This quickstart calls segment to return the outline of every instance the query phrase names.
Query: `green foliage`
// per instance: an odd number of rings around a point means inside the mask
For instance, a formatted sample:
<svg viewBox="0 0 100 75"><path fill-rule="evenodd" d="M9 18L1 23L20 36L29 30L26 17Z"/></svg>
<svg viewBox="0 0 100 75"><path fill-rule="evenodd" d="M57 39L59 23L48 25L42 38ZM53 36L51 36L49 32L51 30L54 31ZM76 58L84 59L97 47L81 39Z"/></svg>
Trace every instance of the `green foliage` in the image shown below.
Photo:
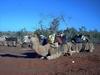
<svg viewBox="0 0 100 75"><path fill-rule="evenodd" d="M19 40L20 38L22 42L24 37L24 36L28 34L27 30L24 28L20 30L21 31L16 32L16 36Z"/></svg>
<svg viewBox="0 0 100 75"><path fill-rule="evenodd" d="M60 22L60 17L57 17L53 19L50 25L50 26L49 30L54 33L55 33L59 30L58 29Z"/></svg>
<svg viewBox="0 0 100 75"><path fill-rule="evenodd" d="M72 37L73 38L76 34L77 36L78 31L74 28L66 28L68 29L64 30L64 32L69 39L70 41Z"/></svg>
<svg viewBox="0 0 100 75"><path fill-rule="evenodd" d="M63 32L68 38L70 41L72 37L73 38L75 35L79 34L83 34L87 36L91 41L92 42L96 43L100 43L100 31L99 33L96 29L91 31L87 31L87 28L86 30L85 26L80 27L79 30L79 31L72 27L73 28L68 28L67 26L65 30L59 30L59 26L61 23L59 22L64 21L65 23L66 24L67 24L64 18L64 16L60 16L53 18L53 19L50 23L49 25L51 26L49 28L45 28L42 23L43 23L41 19L41 21L39 21L39 25L40 27L36 30L34 32L35 33L39 35L43 35L48 37L51 33ZM24 28L19 31L17 32L10 32L12 31L4 32L0 32L0 36L5 35L9 37L10 36L16 37L20 39L22 40L20 41L23 41L23 37L26 35L30 34L31 36L33 33L33 32L29 32Z"/></svg>
<svg viewBox="0 0 100 75"><path fill-rule="evenodd" d="M86 28L84 31L83 28L78 31L74 28L67 28L64 30L59 30L56 32L61 32L65 33L65 34L69 39L70 41L72 37L73 38L75 35L79 34L83 34L87 36L88 36L88 37L91 41L92 42L96 43L100 43L100 32L96 31L98 30L86 31ZM25 30L27 29L22 29L22 30L15 32L7 31L9 32L0 32L0 36L1 36L5 35L9 37L10 36L17 37L19 40L20 38L22 42L23 40L23 36L30 34L31 36L33 33L34 32L29 32ZM37 29L34 33L39 34L37 35L42 35L40 34L47 36L48 37L52 32L48 29L43 29L45 28L41 29Z"/></svg>

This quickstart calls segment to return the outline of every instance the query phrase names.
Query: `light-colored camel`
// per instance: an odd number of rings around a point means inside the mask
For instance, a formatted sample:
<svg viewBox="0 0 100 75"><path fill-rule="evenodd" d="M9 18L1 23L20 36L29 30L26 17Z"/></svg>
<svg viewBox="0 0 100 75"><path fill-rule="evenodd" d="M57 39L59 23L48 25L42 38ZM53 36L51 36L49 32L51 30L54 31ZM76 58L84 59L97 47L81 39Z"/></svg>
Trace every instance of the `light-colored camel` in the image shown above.
<svg viewBox="0 0 100 75"><path fill-rule="evenodd" d="M93 43L85 43L85 47L84 50L89 50L89 52L93 52L94 48L94 47Z"/></svg>
<svg viewBox="0 0 100 75"><path fill-rule="evenodd" d="M82 43L73 43L72 50L76 51L76 53L79 53L81 51L82 47Z"/></svg>
<svg viewBox="0 0 100 75"><path fill-rule="evenodd" d="M75 43L74 45L73 43L72 50L75 50L78 54L82 49L84 51L89 50L89 52L93 52L94 48L94 47L93 43Z"/></svg>
<svg viewBox="0 0 100 75"><path fill-rule="evenodd" d="M63 54L67 54L67 53L71 55L73 54L72 47L72 43L70 42L65 43L67 44L63 44Z"/></svg>
<svg viewBox="0 0 100 75"><path fill-rule="evenodd" d="M34 49L36 53L44 57L47 57L47 59L50 59L48 60L53 59L60 57L61 56L61 52L58 51L58 48L55 48L51 47L49 43L43 46L41 45L37 36L36 34L34 38L33 36L31 39L32 45L33 50ZM46 56L48 55L49 52L50 54L50 56Z"/></svg>
<svg viewBox="0 0 100 75"><path fill-rule="evenodd" d="M63 45L63 54L69 53L67 54L73 55L75 53L79 53L82 48L82 43L79 43L75 44L71 42L67 42L67 43Z"/></svg>

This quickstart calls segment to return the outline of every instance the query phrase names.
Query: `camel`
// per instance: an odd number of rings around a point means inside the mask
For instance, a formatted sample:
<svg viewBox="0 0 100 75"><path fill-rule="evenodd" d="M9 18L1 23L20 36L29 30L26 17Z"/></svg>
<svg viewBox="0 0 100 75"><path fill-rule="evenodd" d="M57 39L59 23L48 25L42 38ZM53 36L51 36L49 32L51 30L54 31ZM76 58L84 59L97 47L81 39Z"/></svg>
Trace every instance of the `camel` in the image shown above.
<svg viewBox="0 0 100 75"><path fill-rule="evenodd" d="M72 48L72 50L76 51L76 53L79 53L81 51L82 47L82 43L73 43Z"/></svg>
<svg viewBox="0 0 100 75"><path fill-rule="evenodd" d="M72 55L73 53L72 49L71 51L72 45L72 43L70 42L66 42L68 43L63 44L63 53L64 55L68 53L68 54Z"/></svg>
<svg viewBox="0 0 100 75"><path fill-rule="evenodd" d="M82 43L78 44L79 43L75 44L71 42L66 42L68 43L63 44L63 53L64 55L68 54L73 55L75 53L79 53L82 48Z"/></svg>
<svg viewBox="0 0 100 75"><path fill-rule="evenodd" d="M75 44L71 42L67 42L66 44L63 44L63 55L68 54L73 55L74 53L78 53L82 50L86 51L87 49L89 52L93 52L94 48L94 47L93 43L84 43L86 44L80 43L75 43Z"/></svg>
<svg viewBox="0 0 100 75"><path fill-rule="evenodd" d="M82 51L87 51L88 49L89 52L93 52L94 48L94 47L93 43L75 43L74 45L73 43L72 50L75 50L77 54L78 53Z"/></svg>
<svg viewBox="0 0 100 75"><path fill-rule="evenodd" d="M84 45L83 43L84 49L85 50L89 50L89 52L93 52L94 48L94 47L93 43L85 43Z"/></svg>
<svg viewBox="0 0 100 75"><path fill-rule="evenodd" d="M51 47L51 45L49 43L43 46L44 45L41 45L37 36L36 34L34 37L31 37L32 47L32 49L34 49L36 53L42 56L43 59L45 57L50 60L53 59L55 59L61 56L61 51L60 53L58 48L55 48ZM50 54L48 57L49 52Z"/></svg>

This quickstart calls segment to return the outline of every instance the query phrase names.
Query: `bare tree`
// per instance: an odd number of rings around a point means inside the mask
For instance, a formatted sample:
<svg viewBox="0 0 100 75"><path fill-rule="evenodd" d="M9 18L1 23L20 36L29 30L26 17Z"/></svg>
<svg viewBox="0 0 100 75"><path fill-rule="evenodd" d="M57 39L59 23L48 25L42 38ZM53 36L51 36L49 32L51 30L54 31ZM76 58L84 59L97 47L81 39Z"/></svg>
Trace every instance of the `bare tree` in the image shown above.
<svg viewBox="0 0 100 75"><path fill-rule="evenodd" d="M53 19L50 25L50 31L55 33L56 31L57 33L58 29L60 23L60 19L61 18L57 17Z"/></svg>

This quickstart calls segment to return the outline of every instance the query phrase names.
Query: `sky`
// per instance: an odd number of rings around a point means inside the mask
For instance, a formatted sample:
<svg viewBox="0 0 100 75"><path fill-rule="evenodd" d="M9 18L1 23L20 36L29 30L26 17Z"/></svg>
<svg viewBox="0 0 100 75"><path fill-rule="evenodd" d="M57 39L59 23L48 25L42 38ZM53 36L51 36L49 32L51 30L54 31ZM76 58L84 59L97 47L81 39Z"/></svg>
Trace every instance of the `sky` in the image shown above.
<svg viewBox="0 0 100 75"><path fill-rule="evenodd" d="M100 31L100 0L0 0L0 31L18 31L24 28L29 31L33 31L39 28L40 28L39 22L42 20L43 27L48 28L53 18L58 16L63 15L67 24L67 26L64 22L60 23L59 28L60 29L66 29L68 27L73 27L77 29L78 29L82 26L84 26L88 29L86 30L91 30L98 29L96 30Z"/></svg>

